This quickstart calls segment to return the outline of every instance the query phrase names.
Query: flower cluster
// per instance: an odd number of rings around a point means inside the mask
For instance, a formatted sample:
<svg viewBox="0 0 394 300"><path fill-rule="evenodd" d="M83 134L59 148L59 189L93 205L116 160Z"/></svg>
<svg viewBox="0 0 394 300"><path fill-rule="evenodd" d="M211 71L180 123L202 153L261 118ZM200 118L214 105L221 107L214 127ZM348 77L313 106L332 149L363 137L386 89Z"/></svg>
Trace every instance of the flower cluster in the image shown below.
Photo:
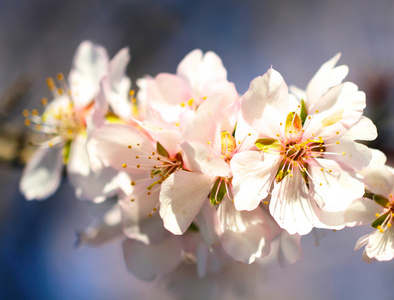
<svg viewBox="0 0 394 300"><path fill-rule="evenodd" d="M394 173L384 166L385 160L381 153L357 142L376 139L376 126L362 114L366 104L365 94L350 82L342 82L348 73L347 66L336 66L339 54L321 66L305 90L287 86L281 75L272 68L252 81L247 92L240 97L233 83L227 81L227 72L218 56L212 52L192 51L178 65L176 74L162 73L153 78L149 76L137 80L138 94L131 90L131 80L124 74L130 57L127 49L122 49L110 60L104 48L85 40L77 49L68 81L62 74L46 80L54 100L41 99L45 109L41 116L37 110L24 111L25 123L41 134L32 142L38 148L26 167L20 183L20 189L27 199L45 199L55 192L61 180L64 165L77 198L97 202L116 198L116 203L80 235L80 242L97 245L122 236L126 266L139 278L149 280L172 271L181 263L195 263L200 276L219 271L222 267L235 261L249 264L275 250L281 265L295 262L301 256L300 237L307 234L314 228L338 229L371 221L377 232L360 239L356 247L368 244L364 253L366 259L389 260L394 256L392 221L394 210Z"/></svg>

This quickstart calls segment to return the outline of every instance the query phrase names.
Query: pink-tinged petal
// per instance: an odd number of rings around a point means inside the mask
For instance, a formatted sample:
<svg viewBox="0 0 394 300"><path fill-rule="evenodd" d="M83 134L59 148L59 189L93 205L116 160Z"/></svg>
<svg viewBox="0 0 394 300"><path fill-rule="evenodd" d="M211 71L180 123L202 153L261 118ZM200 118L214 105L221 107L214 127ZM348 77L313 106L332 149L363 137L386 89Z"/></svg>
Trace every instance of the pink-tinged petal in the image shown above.
<svg viewBox="0 0 394 300"><path fill-rule="evenodd" d="M239 145L239 152L249 150L256 149L255 142L259 137L259 134L251 127L246 123L241 114L239 114L237 121L237 125L235 133L235 137L236 141Z"/></svg>
<svg viewBox="0 0 394 300"><path fill-rule="evenodd" d="M291 85L289 87L289 92L294 95L296 96L296 97L299 101L303 99L305 102L306 98L306 91L303 90L295 86Z"/></svg>
<svg viewBox="0 0 394 300"><path fill-rule="evenodd" d="M114 113L122 118L127 120L131 115L131 104L129 100L129 92L131 85L131 81L126 75L126 69L130 59L129 48L123 48L118 52L110 62L109 65L108 81L105 85L105 95L109 102Z"/></svg>
<svg viewBox="0 0 394 300"><path fill-rule="evenodd" d="M193 170L200 171L204 173L212 176L223 177L230 177L230 168L227 162L220 158L216 156L206 143L204 144L196 142L192 142L188 143L186 142L182 144L182 148L184 152L188 159L189 163L193 168Z"/></svg>
<svg viewBox="0 0 394 300"><path fill-rule="evenodd" d="M220 231L220 225L218 215L215 207L209 201L205 201L201 208L200 212L197 216L195 221L204 240L206 244L210 247L214 246L215 244L219 244L220 238L219 239Z"/></svg>
<svg viewBox="0 0 394 300"><path fill-rule="evenodd" d="M117 177L118 171L111 168L102 168L93 172L90 167L90 157L87 149L85 137L77 137L71 144L69 159L67 166L68 179L74 188L75 190L76 197L82 200L89 200L98 203L103 201L108 197L114 195L118 188Z"/></svg>
<svg viewBox="0 0 394 300"><path fill-rule="evenodd" d="M271 248L270 246L271 238L269 227L266 221L267 217L266 213L259 207L251 211L239 211L235 209L234 204L226 196L220 204L218 210L218 214L222 231L221 240L223 247L228 254L235 259L249 264L254 262L256 258L268 255Z"/></svg>
<svg viewBox="0 0 394 300"><path fill-rule="evenodd" d="M206 52L202 59L201 63L198 70L198 76L197 80L199 87L203 87L208 81L219 79L227 79L227 72L223 65L221 58L215 53L211 51Z"/></svg>
<svg viewBox="0 0 394 300"><path fill-rule="evenodd" d="M139 279L147 281L151 281L158 276L162 276L167 274L176 268L181 263L181 242L179 238L175 236L170 236L160 244L152 245L146 245L142 242L130 239L127 239L122 243L123 253L127 269Z"/></svg>
<svg viewBox="0 0 394 300"><path fill-rule="evenodd" d="M189 82L190 86L194 87L197 86L198 78L198 70L201 64L201 63L203 56L203 52L199 49L195 49L184 57L180 63L178 64L177 71L177 75L186 80Z"/></svg>
<svg viewBox="0 0 394 300"><path fill-rule="evenodd" d="M350 227L368 224L375 220L376 218L375 214L382 212L382 207L374 201L368 198L361 198L354 201L349 207L346 211L344 216L346 225Z"/></svg>
<svg viewBox="0 0 394 300"><path fill-rule="evenodd" d="M43 200L54 194L60 184L63 165L62 162L62 147L58 148L38 148L28 162L23 172L19 187L27 200Z"/></svg>
<svg viewBox="0 0 394 300"><path fill-rule="evenodd" d="M367 234L365 235L361 237L360 237L356 243L354 250L356 251L363 247L364 246L368 244L369 240L369 239L372 234Z"/></svg>
<svg viewBox="0 0 394 300"><path fill-rule="evenodd" d="M368 257L373 258L380 261L386 261L390 260L394 258L394 231L392 228L388 228L382 233L377 229L369 238L369 242L365 249L366 253Z"/></svg>
<svg viewBox="0 0 394 300"><path fill-rule="evenodd" d="M310 187L314 192L313 197L322 209L328 212L334 212L345 211L355 199L361 198L364 193L364 185L361 179L356 174L356 173L350 170L345 170L335 161L327 159L317 159L318 165L310 165L310 173L314 183L310 183Z"/></svg>
<svg viewBox="0 0 394 300"><path fill-rule="evenodd" d="M108 56L105 49L102 46L96 45L89 41L84 41L79 46L74 56L73 65L69 75L69 83L72 93L74 103L77 108L86 107L89 103L93 101L99 90L99 83L103 76L107 75L108 69Z"/></svg>
<svg viewBox="0 0 394 300"><path fill-rule="evenodd" d="M372 153L370 149L366 146L344 137L339 139L331 139L328 141L324 141L330 146L326 146L326 152L333 153L337 153L336 156L327 155L327 158L331 158L341 165L345 169L349 168L357 172L368 166L372 157Z"/></svg>
<svg viewBox="0 0 394 300"><path fill-rule="evenodd" d="M234 202L236 210L254 210L264 198L266 198L269 192L279 166L280 160L280 156L268 154L263 154L257 151L245 151L234 155L231 161L231 169L233 174L233 178L232 182L234 195Z"/></svg>
<svg viewBox="0 0 394 300"><path fill-rule="evenodd" d="M287 176L279 183L274 186L269 208L271 214L277 222L279 226L288 231L289 234L294 234L305 235L311 231L315 224L320 224L315 212L319 210L316 203L311 196L301 174L297 171L293 173L293 177Z"/></svg>
<svg viewBox="0 0 394 300"><path fill-rule="evenodd" d="M368 257L366 250L364 249L363 253L362 254L362 260L368 263L371 263L377 261L375 260L377 259Z"/></svg>
<svg viewBox="0 0 394 300"><path fill-rule="evenodd" d="M355 140L358 140L371 141L377 138L377 128L369 118L362 116L357 123L348 130L344 135L347 139L348 138Z"/></svg>
<svg viewBox="0 0 394 300"><path fill-rule="evenodd" d="M77 245L80 246L86 244L94 246L100 246L105 244L118 238L123 237L121 222L121 216L119 206L115 204L102 216L99 217L90 224L88 228L78 233L78 238Z"/></svg>
<svg viewBox="0 0 394 300"><path fill-rule="evenodd" d="M177 130L173 128L164 128L155 124L156 123L146 122L142 123L141 121L137 123L148 132L152 139L160 143L166 150L169 153L170 157L174 157L181 150L180 145L182 141L182 134Z"/></svg>
<svg viewBox="0 0 394 300"><path fill-rule="evenodd" d="M323 64L311 80L308 85L306 89L307 96L308 106L314 110L319 108L313 107L323 94L324 94L332 87L337 85L341 83L343 79L347 76L348 72L348 66L343 65L336 67L335 66L341 55L340 52L327 62Z"/></svg>
<svg viewBox="0 0 394 300"><path fill-rule="evenodd" d="M288 88L282 77L278 72L271 68L262 76L255 78L251 83L248 91L242 96L242 114L245 121L257 131L263 135L269 137L275 137L279 127L279 123L283 120L285 120L288 112L289 98Z"/></svg>
<svg viewBox="0 0 394 300"><path fill-rule="evenodd" d="M163 182L160 193L160 215L163 220L165 228L174 234L179 235L184 233L188 228L200 210L203 204L207 199L213 184L213 179L209 176L201 173L182 171L178 171L174 173Z"/></svg>
<svg viewBox="0 0 394 300"><path fill-rule="evenodd" d="M164 239L168 237L170 233L163 227L163 222L158 213L153 210L157 207L159 200L159 189L155 189L149 195L145 188L136 187L136 188L131 195L123 197L119 202L122 213L122 221L124 234L131 239L138 240L146 244L154 244L161 243Z"/></svg>
<svg viewBox="0 0 394 300"><path fill-rule="evenodd" d="M384 166L371 166L363 172L365 185L373 193L382 196L386 198L391 194L393 194L394 190L394 173L388 168Z"/></svg>
<svg viewBox="0 0 394 300"><path fill-rule="evenodd" d="M96 153L106 166L110 166L117 170L126 171L128 166L134 167L138 164L142 164L149 159L142 158L138 159L135 156L146 156L146 153L157 151L153 146L152 143L148 138L135 128L130 126L118 124L110 124L101 127L97 130L92 138L94 144L96 148Z"/></svg>
<svg viewBox="0 0 394 300"><path fill-rule="evenodd" d="M297 234L291 235L286 231L281 231L279 238L278 261L279 265L283 268L287 265L292 264L301 259L302 255L301 236Z"/></svg>
<svg viewBox="0 0 394 300"><path fill-rule="evenodd" d="M378 165L381 166L385 165L387 161L387 157L386 156L382 151L376 149L370 148L370 149L372 153L372 158L370 162L370 166ZM363 172L360 173L363 175Z"/></svg>

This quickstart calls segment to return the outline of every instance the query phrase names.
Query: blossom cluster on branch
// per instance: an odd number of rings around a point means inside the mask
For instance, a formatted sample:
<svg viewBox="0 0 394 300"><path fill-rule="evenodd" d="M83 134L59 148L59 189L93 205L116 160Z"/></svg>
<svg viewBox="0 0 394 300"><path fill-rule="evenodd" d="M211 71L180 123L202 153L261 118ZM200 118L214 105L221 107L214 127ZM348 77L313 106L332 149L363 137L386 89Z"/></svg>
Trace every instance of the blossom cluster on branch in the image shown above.
<svg viewBox="0 0 394 300"><path fill-rule="evenodd" d="M138 93L131 89L131 81L125 73L130 57L128 49L122 49L111 60L102 46L84 40L78 48L67 81L62 74L46 79L53 99L42 98L43 112L24 110L25 124L39 133L31 143L38 148L25 168L19 187L27 200L43 200L54 194L60 184L64 168L77 198L97 203L116 198L116 203L79 236L80 242L97 246L121 236L126 267L139 278L149 280L172 271L182 262L196 263L199 276L218 271L235 260L249 264L273 251L273 242L280 265L296 262L301 256L300 238L315 228L336 229L370 223L374 229L373 233L362 237L357 243L356 249L366 245L363 257L365 261L393 259L394 253L394 231L391 227L394 210L394 171L387 166L384 154L357 142L374 140L377 135L376 126L362 114L366 104L365 96L353 82L342 82L348 73L347 65L336 66L339 54L322 65L304 90L288 86L278 71L271 68L263 75L253 79L247 92L240 97L234 84L227 80L227 72L218 56L212 52L192 51L178 65L176 74L161 73L154 77L147 76L136 81Z"/></svg>

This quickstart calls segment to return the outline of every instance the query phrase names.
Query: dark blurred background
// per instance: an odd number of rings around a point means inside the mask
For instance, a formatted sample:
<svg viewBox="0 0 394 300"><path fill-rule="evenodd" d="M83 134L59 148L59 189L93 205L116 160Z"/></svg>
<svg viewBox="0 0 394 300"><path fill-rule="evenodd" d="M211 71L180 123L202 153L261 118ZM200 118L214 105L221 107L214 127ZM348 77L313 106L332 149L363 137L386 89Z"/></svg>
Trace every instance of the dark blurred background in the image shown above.
<svg viewBox="0 0 394 300"><path fill-rule="evenodd" d="M68 74L75 49L82 40L88 39L103 45L111 57L122 47L128 46L133 56L127 72L133 81L146 74L155 75L160 72L175 72L177 64L187 53L196 48L215 51L223 60L230 81L234 81L240 95L246 91L251 80L272 66L282 74L287 83L304 88L321 64L339 52L343 54L339 64L346 64L351 68L347 79L356 83L367 95L367 114L378 126L379 138L369 145L384 150L393 166L394 136L394 2L390 0L281 1L191 0L134 0L88 1L0 0L0 267L0 299L177 299L198 299L210 294L212 298L221 295L222 283L214 284L215 278L209 278L209 287L204 295L204 285L195 277L189 294L178 294L168 291L168 285L160 282L147 283L139 281L129 274L124 266L120 242L115 242L100 248L75 248L76 232L86 227L101 207L76 200L70 187L64 182L57 193L48 200L40 202L28 202L21 196L18 187L24 160L28 155L24 143L28 134L23 125L22 109L39 107L40 98L50 95L44 80L61 72ZM302 239L304 253L302 261L281 270L275 262L262 266L263 274L250 276L249 285L237 294L226 293L229 300L243 297L249 299L394 299L394 287L392 283L394 262L368 263L361 262L361 251L353 252L354 245L360 236L371 231L369 226L334 232L319 231ZM246 277L257 272L242 268ZM176 278L169 285L176 286ZM318 238L320 246L314 246Z"/></svg>

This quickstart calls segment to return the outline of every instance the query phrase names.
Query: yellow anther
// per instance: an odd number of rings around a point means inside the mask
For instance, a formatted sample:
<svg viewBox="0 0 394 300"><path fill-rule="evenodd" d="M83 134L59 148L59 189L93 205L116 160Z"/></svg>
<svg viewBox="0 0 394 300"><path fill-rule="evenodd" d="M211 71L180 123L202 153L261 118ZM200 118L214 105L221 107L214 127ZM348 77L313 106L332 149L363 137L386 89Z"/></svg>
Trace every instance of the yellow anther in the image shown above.
<svg viewBox="0 0 394 300"><path fill-rule="evenodd" d="M44 98L41 99L41 103L44 107L45 106L48 104L48 99L44 97Z"/></svg>
<svg viewBox="0 0 394 300"><path fill-rule="evenodd" d="M122 166L124 168L128 167L127 166L127 164L123 163Z"/></svg>
<svg viewBox="0 0 394 300"><path fill-rule="evenodd" d="M129 201L134 202L136 200L133 198Z"/></svg>
<svg viewBox="0 0 394 300"><path fill-rule="evenodd" d="M58 73L57 75L57 79L59 80L63 80L64 79L64 75L62 73Z"/></svg>
<svg viewBox="0 0 394 300"><path fill-rule="evenodd" d="M320 152L324 152L324 149L320 149Z"/></svg>
<svg viewBox="0 0 394 300"><path fill-rule="evenodd" d="M336 144L339 144L341 142L337 141Z"/></svg>
<svg viewBox="0 0 394 300"><path fill-rule="evenodd" d="M391 228L392 224L390 223L388 223L387 226L389 228Z"/></svg>
<svg viewBox="0 0 394 300"><path fill-rule="evenodd" d="M26 109L24 109L22 113L25 118L29 116L29 111Z"/></svg>
<svg viewBox="0 0 394 300"><path fill-rule="evenodd" d="M377 229L381 229L382 228L380 224L379 226L378 224Z"/></svg>
<svg viewBox="0 0 394 300"><path fill-rule="evenodd" d="M152 214L150 213L149 212L148 217L152 217Z"/></svg>
<svg viewBox="0 0 394 300"><path fill-rule="evenodd" d="M135 166L138 168L142 167L138 164L138 165Z"/></svg>
<svg viewBox="0 0 394 300"><path fill-rule="evenodd" d="M319 169L322 171L324 171L324 168Z"/></svg>
<svg viewBox="0 0 394 300"><path fill-rule="evenodd" d="M330 169L329 172L332 172L332 169Z"/></svg>
<svg viewBox="0 0 394 300"><path fill-rule="evenodd" d="M316 110L316 113L320 112L318 111L320 110Z"/></svg>
<svg viewBox="0 0 394 300"><path fill-rule="evenodd" d="M393 198L393 195L391 194L390 193L389 198Z"/></svg>
<svg viewBox="0 0 394 300"><path fill-rule="evenodd" d="M293 174L288 175L291 177L293 177Z"/></svg>
<svg viewBox="0 0 394 300"><path fill-rule="evenodd" d="M159 157L157 157L157 160L160 161L162 159Z"/></svg>
<svg viewBox="0 0 394 300"><path fill-rule="evenodd" d="M315 136L315 134L313 133L310 135Z"/></svg>
<svg viewBox="0 0 394 300"><path fill-rule="evenodd" d="M25 119L24 123L27 127L28 126L31 124L31 121L28 119Z"/></svg>
<svg viewBox="0 0 394 300"><path fill-rule="evenodd" d="M204 95L203 100L206 100L207 98L207 96L205 96Z"/></svg>
<svg viewBox="0 0 394 300"><path fill-rule="evenodd" d="M268 201L264 201L263 204L268 205Z"/></svg>
<svg viewBox="0 0 394 300"><path fill-rule="evenodd" d="M241 141L238 141L238 144L241 144Z"/></svg>
<svg viewBox="0 0 394 300"><path fill-rule="evenodd" d="M132 96L136 93L135 92L134 90L130 90L129 93L130 96Z"/></svg>
<svg viewBox="0 0 394 300"><path fill-rule="evenodd" d="M158 208L153 208L153 211L156 211L157 209Z"/></svg>
<svg viewBox="0 0 394 300"><path fill-rule="evenodd" d="M148 159L151 159L153 157L149 156L148 155Z"/></svg>
<svg viewBox="0 0 394 300"><path fill-rule="evenodd" d="M137 103L137 100L134 96L131 101L132 101L133 104Z"/></svg>
<svg viewBox="0 0 394 300"><path fill-rule="evenodd" d="M136 159L140 159L139 158L138 154L137 156L135 156Z"/></svg>
<svg viewBox="0 0 394 300"><path fill-rule="evenodd" d="M155 155L155 152L152 152L152 155Z"/></svg>
<svg viewBox="0 0 394 300"><path fill-rule="evenodd" d="M194 99L192 98L187 101L189 102L187 102L189 106L192 106L194 102Z"/></svg>
<svg viewBox="0 0 394 300"><path fill-rule="evenodd" d="M302 106L298 105L298 109L299 108Z"/></svg>
<svg viewBox="0 0 394 300"><path fill-rule="evenodd" d="M318 185L322 186L324 184L321 183Z"/></svg>
<svg viewBox="0 0 394 300"><path fill-rule="evenodd" d="M31 113L33 116L37 116L38 115L38 111L35 109L34 108L31 112Z"/></svg>
<svg viewBox="0 0 394 300"><path fill-rule="evenodd" d="M131 186L134 186L136 184L135 181L131 181Z"/></svg>
<svg viewBox="0 0 394 300"><path fill-rule="evenodd" d="M127 146L129 147L127 148L132 149L132 146L130 145Z"/></svg>
<svg viewBox="0 0 394 300"><path fill-rule="evenodd" d="M177 127L181 126L180 125L179 121L178 123L177 121L174 125Z"/></svg>
<svg viewBox="0 0 394 300"><path fill-rule="evenodd" d="M291 134L292 132L290 129L289 133Z"/></svg>
<svg viewBox="0 0 394 300"><path fill-rule="evenodd" d="M69 135L73 134L73 130L72 129L68 129L67 132Z"/></svg>
<svg viewBox="0 0 394 300"><path fill-rule="evenodd" d="M63 89L62 88L58 88L57 92L58 90L58 94L62 95L63 93Z"/></svg>
<svg viewBox="0 0 394 300"><path fill-rule="evenodd" d="M147 195L151 195L151 192L149 191L148 190Z"/></svg>
<svg viewBox="0 0 394 300"><path fill-rule="evenodd" d="M208 143L206 144L211 145L211 142L209 141L206 142Z"/></svg>
<svg viewBox="0 0 394 300"><path fill-rule="evenodd" d="M377 213L376 212L375 217L379 217L380 215L381 214Z"/></svg>
<svg viewBox="0 0 394 300"><path fill-rule="evenodd" d="M345 152L342 152L342 155L345 155Z"/></svg>
<svg viewBox="0 0 394 300"><path fill-rule="evenodd" d="M385 231L382 229L383 228L379 229L380 233L383 233Z"/></svg>
<svg viewBox="0 0 394 300"><path fill-rule="evenodd" d="M276 134L277 137L280 137L280 134Z"/></svg>
<svg viewBox="0 0 394 300"><path fill-rule="evenodd" d="M248 133L248 136L251 136L251 133Z"/></svg>
<svg viewBox="0 0 394 300"><path fill-rule="evenodd" d="M49 147L53 147L53 143L51 142L49 142L48 145Z"/></svg>
<svg viewBox="0 0 394 300"><path fill-rule="evenodd" d="M308 119L311 119L311 116L308 116Z"/></svg>
<svg viewBox="0 0 394 300"><path fill-rule="evenodd" d="M183 102L181 102L180 105L181 107L185 107L187 105Z"/></svg>
<svg viewBox="0 0 394 300"><path fill-rule="evenodd" d="M284 123L280 122L280 126L284 125L282 124Z"/></svg>
<svg viewBox="0 0 394 300"><path fill-rule="evenodd" d="M35 126L37 131L41 131L42 127L42 125L40 124L36 124L36 126Z"/></svg>
<svg viewBox="0 0 394 300"><path fill-rule="evenodd" d="M140 146L140 143L135 144L138 146Z"/></svg>
<svg viewBox="0 0 394 300"><path fill-rule="evenodd" d="M46 79L46 82L48 85L53 84L53 78L49 77Z"/></svg>

